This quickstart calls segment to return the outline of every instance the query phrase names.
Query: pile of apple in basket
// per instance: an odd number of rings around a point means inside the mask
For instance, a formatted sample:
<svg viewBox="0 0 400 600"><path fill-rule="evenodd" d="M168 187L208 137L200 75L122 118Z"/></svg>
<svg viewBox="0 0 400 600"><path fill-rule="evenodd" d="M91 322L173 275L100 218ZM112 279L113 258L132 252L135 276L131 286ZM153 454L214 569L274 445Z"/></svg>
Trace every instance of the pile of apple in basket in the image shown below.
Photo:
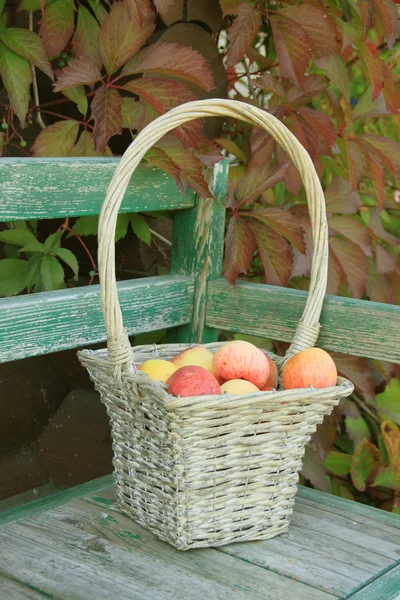
<svg viewBox="0 0 400 600"><path fill-rule="evenodd" d="M170 360L150 359L137 367L152 380L166 383L170 394L176 397L185 397L207 395L218 395L226 393L233 395L276 389L278 385L278 372L275 363L258 348L249 342L237 340L222 345L214 354L203 346L194 346L185 350ZM288 360L282 370L282 389L307 388L311 386L318 389L336 385L337 373L334 361L325 351L317 348L311 348L297 353Z"/></svg>

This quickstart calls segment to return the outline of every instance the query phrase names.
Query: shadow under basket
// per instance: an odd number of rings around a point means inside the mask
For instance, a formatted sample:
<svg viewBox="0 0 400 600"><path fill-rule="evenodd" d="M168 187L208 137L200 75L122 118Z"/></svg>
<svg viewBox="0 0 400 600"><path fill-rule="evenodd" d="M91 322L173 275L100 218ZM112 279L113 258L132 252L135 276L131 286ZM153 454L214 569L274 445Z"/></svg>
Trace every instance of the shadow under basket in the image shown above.
<svg viewBox="0 0 400 600"><path fill-rule="evenodd" d="M168 394L164 385L153 382L140 372L125 375L117 384L107 359L107 350L79 352L80 360L87 369L107 408L112 428L116 490L119 508L139 523L180 550L198 547L219 546L230 543L271 538L288 530L306 443L325 415L329 414L342 398L352 392L353 384L340 378L337 386L320 390L311 389L261 392L235 396L202 396L177 399ZM135 359L140 364L150 358L163 358L168 360L190 345L177 345L135 347ZM204 345L214 353L221 344Z"/></svg>
<svg viewBox="0 0 400 600"><path fill-rule="evenodd" d="M228 116L262 128L280 144L299 171L306 192L313 237L313 251L309 293L291 345L283 358L275 357L278 369L294 354L315 345L319 334L319 321L327 284L328 256L328 229L323 191L310 156L291 132L274 116L249 104L223 99L207 99L184 104L155 119L140 132L124 154L113 176L100 214L98 255L101 299L107 335L107 350L79 352L79 356L101 394L111 419L116 487L119 506L128 515L179 549L224 545L233 542L271 538L288 530L305 445L325 415L329 414L342 398L351 394L354 385L339 378L337 386L323 389L301 389L253 393L237 396L200 396L188 398L175 398L168 394L164 386L151 381L133 366L157 355L168 360L187 347L180 344L155 347L131 348L123 323L116 285L114 240L118 212L131 175L149 149L167 133L189 121L208 116ZM219 344L210 344L211 351L215 351Z"/></svg>

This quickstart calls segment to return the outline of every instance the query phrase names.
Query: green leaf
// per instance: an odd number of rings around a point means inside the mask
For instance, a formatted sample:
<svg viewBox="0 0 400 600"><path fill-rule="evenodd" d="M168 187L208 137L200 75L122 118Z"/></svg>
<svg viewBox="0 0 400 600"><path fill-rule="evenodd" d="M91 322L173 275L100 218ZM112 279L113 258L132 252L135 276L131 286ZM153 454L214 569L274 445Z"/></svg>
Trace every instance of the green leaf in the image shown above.
<svg viewBox="0 0 400 600"><path fill-rule="evenodd" d="M29 61L45 73L53 80L54 78L51 66L46 54L42 41L38 35L26 29L20 28L9 28L0 33L0 38L10 50Z"/></svg>
<svg viewBox="0 0 400 600"><path fill-rule="evenodd" d="M124 97L122 101L122 124L123 128L134 129L138 129L139 125L139 121L142 115L144 108L144 104L130 97Z"/></svg>
<svg viewBox="0 0 400 600"><path fill-rule="evenodd" d="M64 272L62 267L55 256L49 255L44 255L41 260L40 271L44 289L48 291L60 289L64 287Z"/></svg>
<svg viewBox="0 0 400 600"><path fill-rule="evenodd" d="M375 487L387 487L396 491L400 491L400 472L391 465L380 466L372 485Z"/></svg>
<svg viewBox="0 0 400 600"><path fill-rule="evenodd" d="M79 111L84 117L87 113L88 107L88 102L85 90L83 86L76 86L62 90L63 95L72 101L76 103Z"/></svg>
<svg viewBox="0 0 400 600"><path fill-rule="evenodd" d="M0 261L0 297L17 295L26 288L26 275L28 262L24 260L10 258L1 260Z"/></svg>
<svg viewBox="0 0 400 600"><path fill-rule="evenodd" d="M43 0L21 0L20 5L19 3L18 11L25 10L30 11L30 10L34 11L42 9L41 8L41 4ZM54 0L44 0L44 5L46 7L56 1Z"/></svg>
<svg viewBox="0 0 400 600"><path fill-rule="evenodd" d="M363 417L361 416L357 418L345 417L345 426L347 431L350 438L354 443L355 447L359 445L363 438L369 438L371 434L367 424Z"/></svg>
<svg viewBox="0 0 400 600"><path fill-rule="evenodd" d="M371 482L371 477L376 471L380 464L381 458L380 452L376 446L368 441L364 438L356 448L352 458L351 473L352 482L358 491L365 491L367 484Z"/></svg>
<svg viewBox="0 0 400 600"><path fill-rule="evenodd" d="M0 0L0 13L2 13L4 9L5 1L6 0Z"/></svg>
<svg viewBox="0 0 400 600"><path fill-rule="evenodd" d="M149 246L151 245L151 234L149 226L146 220L142 215L136 214L132 214L130 219L133 230L137 237L144 242Z"/></svg>
<svg viewBox="0 0 400 600"><path fill-rule="evenodd" d="M40 273L41 263L43 255L39 254L35 254L37 255L32 256L28 262L27 266L26 279L26 286L29 293L32 288L40 279Z"/></svg>
<svg viewBox="0 0 400 600"><path fill-rule="evenodd" d="M247 163L247 158L244 153L242 149L233 141L226 138L215 138L214 140L218 145L229 153L235 156L240 162Z"/></svg>
<svg viewBox="0 0 400 600"><path fill-rule="evenodd" d="M350 95L350 91L348 70L344 61L338 54L330 54L315 61L317 66L324 71L329 79L336 87L344 98L349 102Z"/></svg>
<svg viewBox="0 0 400 600"><path fill-rule="evenodd" d="M32 244L38 243L36 238L33 233L26 229L8 229L10 230L0 231L0 241L9 244L17 246L24 246Z"/></svg>
<svg viewBox="0 0 400 600"><path fill-rule="evenodd" d="M130 220L130 218L129 214L124 213L118 215L114 240L116 242L125 237L127 233Z"/></svg>
<svg viewBox="0 0 400 600"><path fill-rule="evenodd" d="M75 7L74 0L56 0L46 6L43 19L41 20L40 31L40 36L46 49L48 56L58 55L66 46L74 30L74 15Z"/></svg>
<svg viewBox="0 0 400 600"><path fill-rule="evenodd" d="M77 259L75 255L69 250L65 248L57 248L54 250L54 254L63 260L72 270L77 277L79 271L79 267Z"/></svg>
<svg viewBox="0 0 400 600"><path fill-rule="evenodd" d="M46 253L49 253L53 251L60 246L60 241L62 236L64 232L63 229L52 234L45 240L44 245L44 246Z"/></svg>
<svg viewBox="0 0 400 600"><path fill-rule="evenodd" d="M337 475L346 475L350 473L352 462L352 456L348 454L332 451L328 455L325 460L325 466L328 470Z"/></svg>
<svg viewBox="0 0 400 600"><path fill-rule="evenodd" d="M386 386L385 391L376 395L376 402L379 412L399 425L400 425L400 381L394 377Z"/></svg>
<svg viewBox="0 0 400 600"><path fill-rule="evenodd" d="M100 70L102 66L102 61L99 49L98 41L100 26L96 19L87 8L80 4L78 10L77 26L72 43L73 49L75 50L76 56L88 56Z"/></svg>
<svg viewBox="0 0 400 600"><path fill-rule="evenodd" d="M19 252L30 253L37 253L35 252L45 253L45 249L44 245L36 240L37 241L30 243L32 244L28 244L19 250Z"/></svg>
<svg viewBox="0 0 400 600"><path fill-rule="evenodd" d="M78 134L79 124L73 120L63 120L50 125L40 132L32 148L32 152L34 156L38 157L45 156L43 157L55 156L59 157L69 155L75 143Z"/></svg>
<svg viewBox="0 0 400 600"><path fill-rule="evenodd" d="M98 224L99 216L85 216L77 219L75 223L72 228L74 232L81 236L97 235L98 231Z"/></svg>
<svg viewBox="0 0 400 600"><path fill-rule="evenodd" d="M87 2L90 6L99 23L102 24L104 20L104 18L108 15L107 11L103 5L100 1L101 0L87 0Z"/></svg>
<svg viewBox="0 0 400 600"><path fill-rule="evenodd" d="M7 92L11 104L20 121L22 128L24 126L30 98L30 87L32 79L32 75L30 65L28 61L9 49L4 43L0 41L0 75Z"/></svg>

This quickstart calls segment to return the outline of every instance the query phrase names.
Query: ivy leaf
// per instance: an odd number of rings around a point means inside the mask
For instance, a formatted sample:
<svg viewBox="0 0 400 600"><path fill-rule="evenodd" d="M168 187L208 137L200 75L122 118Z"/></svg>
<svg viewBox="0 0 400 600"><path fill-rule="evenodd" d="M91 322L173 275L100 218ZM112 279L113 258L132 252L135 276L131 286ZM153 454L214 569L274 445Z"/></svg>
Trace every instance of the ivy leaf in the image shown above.
<svg viewBox="0 0 400 600"><path fill-rule="evenodd" d="M387 109L385 101L382 92L373 102L372 97L373 90L371 86L368 86L358 102L355 107L352 114L354 120L355 119L364 118L372 116L378 116L387 113ZM397 105L396 110L397 112Z"/></svg>
<svg viewBox="0 0 400 600"><path fill-rule="evenodd" d="M219 0L219 3L223 13L223 16L232 15L237 15L238 13L238 6L244 2L250 2L250 0Z"/></svg>
<svg viewBox="0 0 400 600"><path fill-rule="evenodd" d="M180 175L181 171L177 164L160 148L156 147L152 147L146 154L144 158L148 163L153 165L164 171L174 179L178 185L179 189L184 193L184 189L181 180Z"/></svg>
<svg viewBox="0 0 400 600"><path fill-rule="evenodd" d="M84 116L86 115L88 108L88 102L85 90L83 86L76 86L70 88L64 89L62 93L69 99L77 104L77 107L80 113Z"/></svg>
<svg viewBox="0 0 400 600"><path fill-rule="evenodd" d="M242 149L233 141L226 138L214 138L214 140L220 147L224 149L229 153L235 156L240 162L247 163L247 159Z"/></svg>
<svg viewBox="0 0 400 600"><path fill-rule="evenodd" d="M330 471L336 475L343 476L349 474L351 469L352 461L352 457L351 455L333 451L329 453L325 460L325 467Z"/></svg>
<svg viewBox="0 0 400 600"><path fill-rule="evenodd" d="M368 162L368 174L372 181L376 194L379 207L382 209L384 204L385 194L385 173L383 168L379 160L374 159L370 153L367 158Z"/></svg>
<svg viewBox="0 0 400 600"><path fill-rule="evenodd" d="M400 171L400 143L387 137L369 134L364 134L358 138L359 143L361 142L368 151L372 151L377 157L382 162L389 172L393 174Z"/></svg>
<svg viewBox="0 0 400 600"><path fill-rule="evenodd" d="M351 478L354 485L358 491L365 491L367 484L372 482L374 476L380 464L381 456L377 447L364 438L356 448L352 458L351 473Z"/></svg>
<svg viewBox="0 0 400 600"><path fill-rule="evenodd" d="M322 423L317 426L317 431L313 434L312 439L315 443L319 453L322 459L325 459L329 453L333 448L335 442L336 442L338 434L338 425L342 418L339 409L335 408L330 415L325 416Z"/></svg>
<svg viewBox="0 0 400 600"><path fill-rule="evenodd" d="M254 80L253 83L255 86L268 92L278 97L284 99L285 95L284 89L282 84L278 78L269 73L264 73L261 77Z"/></svg>
<svg viewBox="0 0 400 600"><path fill-rule="evenodd" d="M323 56L338 52L335 29L327 15L324 11L317 7L306 4L293 6L279 10L279 14L300 25L306 34L315 53L319 56Z"/></svg>
<svg viewBox="0 0 400 600"><path fill-rule="evenodd" d="M69 250L65 248L56 248L53 253L60 258L69 266L77 277L79 271L79 267L78 262L75 255Z"/></svg>
<svg viewBox="0 0 400 600"><path fill-rule="evenodd" d="M378 238L388 243L388 244L396 246L399 242L397 238L393 236L385 230L382 224L380 216L380 212L378 208L376 208L371 211L369 223L370 228Z"/></svg>
<svg viewBox="0 0 400 600"><path fill-rule="evenodd" d="M400 380L393 377L393 379L389 381L385 388L384 392L376 395L376 404L380 413L400 426Z"/></svg>
<svg viewBox="0 0 400 600"><path fill-rule="evenodd" d="M369 272L369 263L363 251L359 246L348 240L332 237L329 242L331 249L340 263L346 277L349 289L354 298L361 298L364 292L366 282Z"/></svg>
<svg viewBox="0 0 400 600"><path fill-rule="evenodd" d="M164 80L150 77L145 77L140 79L136 79L125 84L123 88L141 97L143 101L147 103L160 114L162 114L179 105L196 99L195 95L190 91L186 84L180 82ZM198 141L201 136L201 122L198 120L194 120L176 129L176 133L179 138L185 145L197 147Z"/></svg>
<svg viewBox="0 0 400 600"><path fill-rule="evenodd" d="M237 188L236 193L238 201L237 205L240 206L244 204L248 204L252 202L265 191L275 185L284 178L288 165L287 163L278 163L274 165L266 164L261 167L249 167L241 179Z"/></svg>
<svg viewBox="0 0 400 600"><path fill-rule="evenodd" d="M31 10L35 11L41 9L42 5L47 6L55 1L56 0L21 0L21 1L18 7L18 12L22 10Z"/></svg>
<svg viewBox="0 0 400 600"><path fill-rule="evenodd" d="M139 126L144 107L143 103L132 98L128 97L124 97L122 101L122 120L123 118L122 127L127 128L133 130L139 129Z"/></svg>
<svg viewBox="0 0 400 600"><path fill-rule="evenodd" d="M102 65L102 61L99 49L98 40L100 30L100 26L98 22L87 8L80 3L78 10L78 16L76 30L72 42L72 46L75 51L76 57L85 56L91 59L98 69L101 69Z"/></svg>
<svg viewBox="0 0 400 600"><path fill-rule="evenodd" d="M100 1L101 0L86 0L99 23L102 24L104 20L107 15L107 11L103 5Z"/></svg>
<svg viewBox="0 0 400 600"><path fill-rule="evenodd" d="M0 231L0 242L22 247L36 243L37 243L37 239L33 233L27 229L21 229L11 229Z"/></svg>
<svg viewBox="0 0 400 600"><path fill-rule="evenodd" d="M316 447L315 443L312 443L306 446L303 462L302 475L309 480L314 487L323 491L327 492L329 491L328 484L328 479L323 462Z"/></svg>
<svg viewBox="0 0 400 600"><path fill-rule="evenodd" d="M50 77L53 81L54 78L51 66L46 54L42 41L38 35L26 29L20 28L8 28L0 33L0 39L5 43L8 48L20 56L31 62Z"/></svg>
<svg viewBox="0 0 400 600"><path fill-rule="evenodd" d="M229 45L226 57L226 63L228 67L237 64L245 55L247 51L251 46L262 24L262 15L260 11L248 3L242 2L238 7L236 17L228 32Z"/></svg>
<svg viewBox="0 0 400 600"><path fill-rule="evenodd" d="M232 216L228 225L225 242L225 257L223 275L227 280L234 284L239 274L246 274L250 266L252 256L255 246L255 241L252 233L246 220L240 217Z"/></svg>
<svg viewBox="0 0 400 600"><path fill-rule="evenodd" d="M373 90L372 100L375 100L382 90L383 86L383 82L381 66L381 62L378 51L374 45L367 41L360 41L358 44L358 50L364 64L367 75L372 84Z"/></svg>
<svg viewBox="0 0 400 600"><path fill-rule="evenodd" d="M159 13L162 19L165 21L168 19L168 14L171 7L173 6L174 0L153 0L153 1L158 14Z"/></svg>
<svg viewBox="0 0 400 600"><path fill-rule="evenodd" d="M305 76L309 59L311 56L310 42L303 28L292 20L285 17L280 14L271 15L270 20L279 62L281 76L290 78L298 87L303 88Z"/></svg>
<svg viewBox="0 0 400 600"><path fill-rule="evenodd" d="M305 253L304 234L303 227L295 215L293 215L287 210L276 207L269 207L261 210L255 210L246 214L269 226L276 232L283 236L296 247L299 252Z"/></svg>
<svg viewBox="0 0 400 600"><path fill-rule="evenodd" d="M383 95L387 110L392 113L399 113L399 95L396 84L397 83L395 79L392 75L391 71L386 64L382 62L381 65L384 80Z"/></svg>
<svg viewBox="0 0 400 600"><path fill-rule="evenodd" d="M396 491L400 491L400 470L396 469L391 465L386 466L380 466L377 472L376 476L372 485L375 487L384 487L392 489Z"/></svg>
<svg viewBox="0 0 400 600"><path fill-rule="evenodd" d="M51 255L43 255L40 266L40 272L43 285L45 291L57 290L64 287L64 272L62 267L56 257Z"/></svg>
<svg viewBox="0 0 400 600"><path fill-rule="evenodd" d="M30 65L28 61L9 49L4 43L0 41L0 75L7 92L10 103L18 117L22 127L24 127L30 96L30 87L32 79L32 75Z"/></svg>
<svg viewBox="0 0 400 600"><path fill-rule="evenodd" d="M56 0L45 7L44 15L40 24L40 36L46 49L48 56L58 55L66 46L74 30L74 0Z"/></svg>
<svg viewBox="0 0 400 600"><path fill-rule="evenodd" d="M330 217L328 221L329 227L338 233L359 246L367 256L371 255L371 249L372 235L370 230L353 216L341 215L335 215Z"/></svg>
<svg viewBox="0 0 400 600"><path fill-rule="evenodd" d="M385 304L395 303L394 292L392 283L388 276L384 274L373 273L369 277L366 284L366 292L370 300L376 302L387 303Z"/></svg>
<svg viewBox="0 0 400 600"><path fill-rule="evenodd" d="M115 135L121 134L122 130L122 98L118 90L101 85L96 91L91 104L91 108L95 122L94 139L95 145L95 149L100 152L104 153L109 139Z"/></svg>
<svg viewBox="0 0 400 600"><path fill-rule="evenodd" d="M20 259L9 258L0 260L0 297L17 295L26 288L26 275L28 262Z"/></svg>
<svg viewBox="0 0 400 600"><path fill-rule="evenodd" d="M341 57L337 53L333 54L330 54L316 60L315 62L318 67L323 70L329 79L336 87L344 98L349 101L350 96L349 77L346 65Z"/></svg>
<svg viewBox="0 0 400 600"><path fill-rule="evenodd" d="M151 245L151 234L149 226L145 218L141 215L135 213L130 216L130 220L132 228L135 234L140 240L144 242L149 246Z"/></svg>
<svg viewBox="0 0 400 600"><path fill-rule="evenodd" d="M53 84L54 92L57 92L73 86L86 85L99 81L102 77L100 71L94 62L86 56L81 56L77 58L70 60L67 66L57 73L57 81Z"/></svg>
<svg viewBox="0 0 400 600"><path fill-rule="evenodd" d="M130 218L129 214L123 213L118 215L116 226L114 241L116 242L123 238L127 235L130 219Z"/></svg>
<svg viewBox="0 0 400 600"><path fill-rule="evenodd" d="M138 23L142 27L144 23L150 21L154 21L155 15L153 9L151 0L124 0L127 7L130 20Z"/></svg>
<svg viewBox="0 0 400 600"><path fill-rule="evenodd" d="M328 279L326 293L332 295L339 295L343 281L344 277L344 273L342 268L339 262L333 253L329 253L328 262Z"/></svg>
<svg viewBox="0 0 400 600"><path fill-rule="evenodd" d="M79 124L73 120L63 120L50 125L40 132L32 148L33 156L39 157L60 156L68 156L70 153L75 143L78 134Z"/></svg>
<svg viewBox="0 0 400 600"><path fill-rule="evenodd" d="M210 193L208 185L203 176L203 165L195 155L193 148L186 148L181 144L177 138L166 137L158 143L157 147L161 148L174 163L179 167L181 177L185 183L198 193L201 197L206 198L210 197Z"/></svg>
<svg viewBox="0 0 400 600"><path fill-rule="evenodd" d="M329 155L331 152L331 147L335 142L337 134L329 117L325 114L305 106L297 108L296 114L292 111L291 118L294 123L298 122L298 126L294 132L309 152L314 161L318 155L325 154Z"/></svg>
<svg viewBox="0 0 400 600"><path fill-rule="evenodd" d="M359 196L356 191L352 190L350 182L340 177L336 177L331 183L325 191L325 198L327 211L334 213L349 214L356 213L361 206L361 202Z"/></svg>
<svg viewBox="0 0 400 600"><path fill-rule="evenodd" d="M44 253L45 249L44 245L37 240L33 241L35 242L29 243L25 246L24 246L17 252L24 253L35 253L39 252L40 253Z"/></svg>
<svg viewBox="0 0 400 600"><path fill-rule="evenodd" d="M26 275L26 287L29 293L34 285L37 284L40 279L40 267L43 256L43 254L36 254L30 258L27 264Z"/></svg>
<svg viewBox="0 0 400 600"><path fill-rule="evenodd" d="M116 2L112 4L110 11L105 17L100 29L99 39L99 43L101 55L108 74L112 74L136 54L154 30L155 24L153 20L145 20L142 25L136 20L131 20L127 4L123 2Z"/></svg>
<svg viewBox="0 0 400 600"><path fill-rule="evenodd" d="M85 216L78 218L72 228L74 232L81 236L97 235L98 231L98 222L99 218L96 214L95 216Z"/></svg>
<svg viewBox="0 0 400 600"><path fill-rule="evenodd" d="M359 445L364 438L369 438L371 434L367 424L364 418L362 416L355 418L349 417L345 417L345 424L346 430L351 440L353 440L355 447Z"/></svg>
<svg viewBox="0 0 400 600"><path fill-rule="evenodd" d="M346 355L339 353L331 353L331 355L334 360L340 374L352 381L358 391L360 391L366 400L373 402L375 398L375 384L371 372L370 366L365 358Z"/></svg>
<svg viewBox="0 0 400 600"><path fill-rule="evenodd" d="M378 243L375 248L376 270L377 274L385 274L390 272L394 270L395 266L395 262L393 257Z"/></svg>
<svg viewBox="0 0 400 600"><path fill-rule="evenodd" d="M71 156L102 156L102 154L96 151L94 146L94 142L89 132L87 131L82 131L82 132L77 143L74 145L69 154ZM83 217L81 218L87 218ZM92 217L87 217L88 218Z"/></svg>
<svg viewBox="0 0 400 600"><path fill-rule="evenodd" d="M396 424L389 421L386 421L381 424L381 428L383 439L388 455L390 463L396 470L400 471L400 429Z"/></svg>
<svg viewBox="0 0 400 600"><path fill-rule="evenodd" d="M249 225L250 229L255 237L260 257L264 267L266 275L267 283L280 286L286 286L289 281L292 269L293 262L293 258L290 246L285 239L270 228L258 221L254 220Z"/></svg>
<svg viewBox="0 0 400 600"><path fill-rule="evenodd" d="M394 43L399 35L399 17L396 5L392 0L374 0L375 14L375 19L381 26L387 38L389 48L393 48Z"/></svg>
<svg viewBox="0 0 400 600"><path fill-rule="evenodd" d="M44 247L47 254L48 253L55 252L55 251L60 245L60 241L63 234L63 230L60 230L48 236L44 243Z"/></svg>
<svg viewBox="0 0 400 600"><path fill-rule="evenodd" d="M158 43L141 50L124 66L121 75L132 75L145 72L146 73L170 76L181 79L188 82L193 83L206 90L210 90L215 87L210 69L205 59L200 53L185 45L174 43Z"/></svg>

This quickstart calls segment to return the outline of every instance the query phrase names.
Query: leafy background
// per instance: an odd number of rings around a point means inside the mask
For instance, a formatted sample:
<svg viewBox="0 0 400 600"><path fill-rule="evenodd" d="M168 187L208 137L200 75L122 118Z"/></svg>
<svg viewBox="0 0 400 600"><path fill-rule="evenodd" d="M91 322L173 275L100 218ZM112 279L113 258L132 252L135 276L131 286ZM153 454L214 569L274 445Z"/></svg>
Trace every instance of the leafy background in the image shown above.
<svg viewBox="0 0 400 600"><path fill-rule="evenodd" d="M352 0L266 1L220 0L221 24L211 38L219 52L227 95L267 110L285 123L310 153L325 190L329 224L330 251L328 293L394 304L400 299L400 194L398 187L400 161L398 97L400 66L398 5L390 0ZM8 24L4 0L0 0L0 76L4 87L0 139L2 156L96 156L121 154L137 132L159 115L184 102L220 93L220 78L204 54L185 44L157 39L158 28L170 23L177 4L172 0L21 0L18 7L20 27ZM161 140L144 159L168 173L182 190L188 186L204 197L210 193L202 172L226 154L231 158L224 275L233 284L239 275L253 281L307 290L309 285L311 241L305 194L299 177L283 150L267 135L235 120L228 120L212 135L197 121L184 125ZM335 354L338 370L354 382L357 390L320 426L306 452L302 481L323 490L400 513L400 371L395 365ZM97 218L84 217L51 223L17 222L0 231L3 253L0 263L0 296L31 293L97 282L96 254L90 248L90 239L97 231ZM149 246L163 246L158 272L168 272L170 242L151 228L148 216L124 215L118 219L117 240L131 232ZM286 346L276 341L252 340L281 354ZM187 2L183 3L182 21L187 20ZM34 140L26 134L36 125Z"/></svg>

